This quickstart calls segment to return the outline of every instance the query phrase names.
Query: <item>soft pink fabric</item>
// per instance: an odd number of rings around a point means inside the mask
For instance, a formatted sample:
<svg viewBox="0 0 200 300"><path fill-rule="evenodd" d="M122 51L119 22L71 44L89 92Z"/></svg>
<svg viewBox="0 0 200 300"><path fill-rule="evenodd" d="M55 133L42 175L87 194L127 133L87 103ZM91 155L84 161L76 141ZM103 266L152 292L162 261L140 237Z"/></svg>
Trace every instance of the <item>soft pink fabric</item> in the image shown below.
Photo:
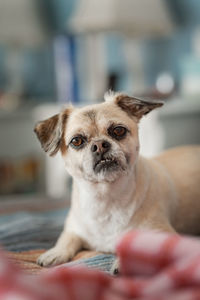
<svg viewBox="0 0 200 300"><path fill-rule="evenodd" d="M85 267L68 267L64 266L51 268L43 272L39 275L33 276L25 274L7 260L2 251L0 254L0 300L107 300L126 300L130 299L147 300L200 300L200 242L198 239L166 234L149 232L134 232L129 233L124 236L117 247L117 254L119 255L121 263L121 275L118 277L109 276L101 272L94 270L90 270Z"/></svg>

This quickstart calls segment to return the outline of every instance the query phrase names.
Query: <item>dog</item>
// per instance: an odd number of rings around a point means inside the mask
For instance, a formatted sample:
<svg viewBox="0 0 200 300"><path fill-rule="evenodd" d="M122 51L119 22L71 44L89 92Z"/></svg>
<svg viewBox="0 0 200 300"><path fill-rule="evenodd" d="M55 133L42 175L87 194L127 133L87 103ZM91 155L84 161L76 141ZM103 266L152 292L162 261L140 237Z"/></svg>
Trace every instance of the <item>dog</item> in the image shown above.
<svg viewBox="0 0 200 300"><path fill-rule="evenodd" d="M108 92L105 96L105 102L80 108L68 107L60 113L38 123L35 128L35 132L45 152L52 156L60 151L67 170L73 178L72 203L64 228L55 246L40 256L37 262L42 266L49 266L64 263L72 259L78 251L84 248L109 253L115 253L115 246L121 235L133 229L161 231L176 233L195 234L200 233L200 146L194 146L178 147L164 152L160 155L151 159L142 158L139 154L138 124L142 117L157 108L164 104L159 101L146 101L120 93Z"/></svg>

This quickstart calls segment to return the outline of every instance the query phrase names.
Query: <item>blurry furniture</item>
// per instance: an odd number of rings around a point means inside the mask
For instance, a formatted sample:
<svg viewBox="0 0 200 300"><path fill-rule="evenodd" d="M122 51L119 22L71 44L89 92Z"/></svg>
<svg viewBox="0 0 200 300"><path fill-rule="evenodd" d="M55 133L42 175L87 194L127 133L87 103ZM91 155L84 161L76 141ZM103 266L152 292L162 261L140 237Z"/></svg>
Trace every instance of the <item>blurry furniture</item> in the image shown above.
<svg viewBox="0 0 200 300"><path fill-rule="evenodd" d="M0 40L5 44L13 46L13 45L30 46L37 46L42 44L47 41L48 34L41 17L38 11L38 6L37 1L32 0L26 1L28 0L0 0Z"/></svg>
<svg viewBox="0 0 200 300"><path fill-rule="evenodd" d="M69 189L67 184L69 176L65 170L59 154L55 157L52 158L45 154L41 148L40 144L35 135L33 130L36 123L37 122L53 115L57 113L60 109L58 105L48 104L47 105L35 106L23 108L16 110L7 112L5 111L0 111L0 134L1 138L0 157L0 166L4 166L6 170L6 175L9 171L8 185L9 184L8 188L1 191L5 195L9 195L9 191L13 194L31 194L35 193L39 195L44 194L52 198L68 198L69 193ZM38 168L34 178L35 182L30 183L29 190L27 187L29 183L27 178L31 171L31 161L38 163ZM1 173L2 179L6 181L5 173ZM21 180L19 183L19 178L21 175ZM25 173L23 174L25 168Z"/></svg>
<svg viewBox="0 0 200 300"><path fill-rule="evenodd" d="M34 122L30 110L25 109L8 111L0 110L0 134L1 138L0 157L0 195L35 193L41 191L40 177L41 161L40 156L37 155L37 147L34 143L33 136L33 124Z"/></svg>
<svg viewBox="0 0 200 300"><path fill-rule="evenodd" d="M166 103L164 107L160 111L159 117L164 134L164 143L163 145L164 149L180 145L195 144L200 144L200 136L199 132L200 124L200 101L183 100L176 98L178 99L173 99Z"/></svg>
<svg viewBox="0 0 200 300"><path fill-rule="evenodd" d="M168 148L184 145L193 144L200 144L200 136L199 132L200 124L200 102L187 100L189 101L178 98L176 99L171 99L166 101L165 105L161 108L151 113L146 117L141 120L139 131L140 139L140 153L146 157L150 157L155 155Z"/></svg>

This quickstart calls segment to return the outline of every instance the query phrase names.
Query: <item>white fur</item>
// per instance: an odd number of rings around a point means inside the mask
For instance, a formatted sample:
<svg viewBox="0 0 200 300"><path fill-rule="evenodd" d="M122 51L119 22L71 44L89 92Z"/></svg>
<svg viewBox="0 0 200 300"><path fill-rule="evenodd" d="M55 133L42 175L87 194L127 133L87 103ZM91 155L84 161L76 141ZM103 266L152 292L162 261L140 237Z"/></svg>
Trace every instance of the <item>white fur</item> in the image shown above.
<svg viewBox="0 0 200 300"><path fill-rule="evenodd" d="M99 251L114 252L115 246L118 239L121 234L129 229L130 220L137 208L138 203L132 201L132 196L135 191L135 186L133 183L134 174L130 173L131 174L121 177L116 181L109 183L105 182L96 184L83 180L75 181L76 196L74 199L75 204L71 211L70 215L66 223L66 230L71 231L78 235L85 240L90 249L95 249ZM77 212L76 207L80 207Z"/></svg>
<svg viewBox="0 0 200 300"><path fill-rule="evenodd" d="M104 95L104 98L106 102L113 102L116 98L118 96L122 94L121 92L119 93L120 92L115 92L111 90L107 91Z"/></svg>

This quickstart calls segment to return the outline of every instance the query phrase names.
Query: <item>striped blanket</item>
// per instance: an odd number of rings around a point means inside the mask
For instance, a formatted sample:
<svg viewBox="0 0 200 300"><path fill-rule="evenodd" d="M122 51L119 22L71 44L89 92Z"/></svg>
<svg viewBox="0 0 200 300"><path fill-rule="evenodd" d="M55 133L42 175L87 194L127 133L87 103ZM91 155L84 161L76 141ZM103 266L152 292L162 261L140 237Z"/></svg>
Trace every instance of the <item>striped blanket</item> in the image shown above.
<svg viewBox="0 0 200 300"><path fill-rule="evenodd" d="M67 210L58 210L60 211L45 212L41 213L19 212L7 215L0 215L0 244L7 250L16 252L37 249L47 249L53 246L62 229L67 212Z"/></svg>
<svg viewBox="0 0 200 300"><path fill-rule="evenodd" d="M9 251L8 256L21 265L22 265L23 269L27 269L33 273L41 269L36 264L36 259L41 252L40 249L49 249L54 245L63 227L64 222L68 209L63 209L61 210L40 213L20 212L0 216L0 244L3 248L5 250ZM81 252L80 254L76 256L76 260L69 265L84 264L92 268L97 268L104 271L109 272L114 259L114 255L107 255L103 254L95 255L92 251L89 255ZM15 253L20 251L20 254ZM90 258L83 258L88 257Z"/></svg>

